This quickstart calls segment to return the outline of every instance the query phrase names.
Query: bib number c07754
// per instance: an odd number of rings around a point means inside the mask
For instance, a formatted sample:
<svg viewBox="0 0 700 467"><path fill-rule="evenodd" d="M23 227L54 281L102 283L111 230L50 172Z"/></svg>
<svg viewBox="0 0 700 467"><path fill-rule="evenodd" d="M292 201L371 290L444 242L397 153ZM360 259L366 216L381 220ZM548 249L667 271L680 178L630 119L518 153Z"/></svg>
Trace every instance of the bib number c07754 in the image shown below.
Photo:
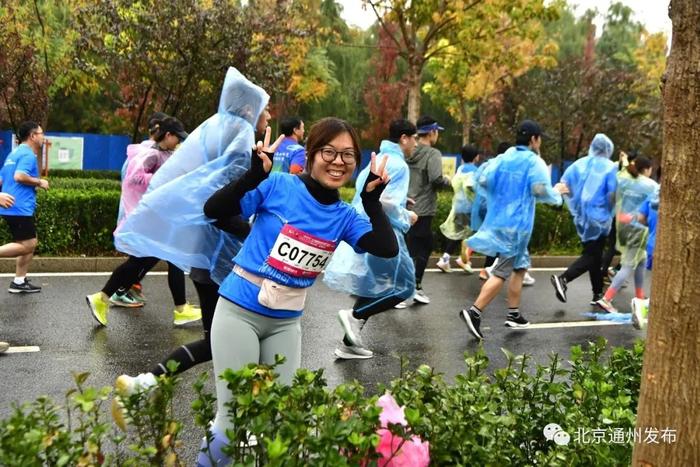
<svg viewBox="0 0 700 467"><path fill-rule="evenodd" d="M286 223L277 238L267 261L269 265L292 276L310 278L316 277L326 266L336 248L335 242L319 238L309 234Z"/></svg>

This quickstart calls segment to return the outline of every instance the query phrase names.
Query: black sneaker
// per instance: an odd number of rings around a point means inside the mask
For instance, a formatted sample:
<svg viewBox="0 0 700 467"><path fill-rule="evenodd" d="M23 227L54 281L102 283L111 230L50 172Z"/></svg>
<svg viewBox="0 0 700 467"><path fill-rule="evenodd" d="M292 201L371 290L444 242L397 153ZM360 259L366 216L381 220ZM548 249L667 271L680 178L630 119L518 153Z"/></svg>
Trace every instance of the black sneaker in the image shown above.
<svg viewBox="0 0 700 467"><path fill-rule="evenodd" d="M474 336L478 339L483 340L483 336L480 330L480 317L475 314L471 309L467 310L462 309L459 314L460 318L464 320L467 325L470 332Z"/></svg>
<svg viewBox="0 0 700 467"><path fill-rule="evenodd" d="M37 293L41 291L41 287L31 284L29 280L25 278L24 282L21 284L16 284L13 280L8 288L8 292L16 294L27 293Z"/></svg>
<svg viewBox="0 0 700 467"><path fill-rule="evenodd" d="M530 323L521 315L523 314L518 314L516 318L510 315L507 318L504 325L513 328L524 328L528 327Z"/></svg>
<svg viewBox="0 0 700 467"><path fill-rule="evenodd" d="M591 299L590 304L591 306L595 306L599 303L597 302L603 298L603 294L601 293L599 294L594 294L592 299Z"/></svg>
<svg viewBox="0 0 700 467"><path fill-rule="evenodd" d="M566 293L567 289L566 280L556 275L552 275L550 280L555 290L555 294L558 300L565 303L567 300Z"/></svg>

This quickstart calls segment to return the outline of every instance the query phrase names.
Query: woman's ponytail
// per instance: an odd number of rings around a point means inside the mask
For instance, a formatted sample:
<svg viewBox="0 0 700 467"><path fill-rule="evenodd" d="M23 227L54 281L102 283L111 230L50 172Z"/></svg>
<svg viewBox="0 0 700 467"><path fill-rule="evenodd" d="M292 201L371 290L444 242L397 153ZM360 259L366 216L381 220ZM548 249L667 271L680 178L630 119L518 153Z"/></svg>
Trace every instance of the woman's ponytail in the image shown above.
<svg viewBox="0 0 700 467"><path fill-rule="evenodd" d="M637 178L641 172L647 169L652 167L652 163L650 159L644 156L637 156L627 167L627 171L633 178Z"/></svg>

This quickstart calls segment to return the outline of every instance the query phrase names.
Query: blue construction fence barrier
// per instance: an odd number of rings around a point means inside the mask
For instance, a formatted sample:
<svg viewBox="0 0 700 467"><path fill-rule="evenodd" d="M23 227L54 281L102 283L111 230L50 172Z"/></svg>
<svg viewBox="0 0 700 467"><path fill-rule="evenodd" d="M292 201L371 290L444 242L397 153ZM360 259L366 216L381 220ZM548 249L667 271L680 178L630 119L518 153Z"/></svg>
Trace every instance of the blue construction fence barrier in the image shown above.
<svg viewBox="0 0 700 467"><path fill-rule="evenodd" d="M87 170L120 170L126 157L126 148L131 142L131 138L123 135L105 135L78 133L46 132L46 137L50 142L53 137L58 137L56 141L72 140L78 144L82 141L82 163L80 168ZM5 159L12 149L14 136L11 130L0 131L0 166L4 163Z"/></svg>

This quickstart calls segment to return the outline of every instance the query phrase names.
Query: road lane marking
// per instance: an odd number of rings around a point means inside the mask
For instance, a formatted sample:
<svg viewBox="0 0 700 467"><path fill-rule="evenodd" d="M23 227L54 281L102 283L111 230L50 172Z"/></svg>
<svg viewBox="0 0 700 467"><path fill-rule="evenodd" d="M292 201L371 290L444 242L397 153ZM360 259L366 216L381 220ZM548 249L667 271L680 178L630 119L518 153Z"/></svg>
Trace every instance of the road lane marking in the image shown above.
<svg viewBox="0 0 700 467"><path fill-rule="evenodd" d="M40 347L36 346L10 346L4 353L8 354L13 353L27 353L38 352L40 351Z"/></svg>
<svg viewBox="0 0 700 467"><path fill-rule="evenodd" d="M528 327L520 328L511 328L511 330L545 329L558 328L590 327L595 326L608 326L630 324L625 322L601 321L578 321L574 322L566 322L544 323L531 323Z"/></svg>
<svg viewBox="0 0 700 467"><path fill-rule="evenodd" d="M561 267L555 268L529 268L528 271L535 272L555 272L564 271L568 268ZM445 272L438 268L427 268L424 272L440 272L444 273ZM463 271L459 268L454 267L451 271L459 273ZM474 272L472 275L478 275L480 268L474 268ZM470 275L466 273L465 271L463 275Z"/></svg>
<svg viewBox="0 0 700 467"><path fill-rule="evenodd" d="M109 276L113 273L111 272L51 272L49 273L31 273L29 277L86 277ZM167 271L156 271L147 273L148 276L164 276L168 274ZM13 278L15 277L14 273L0 273L0 277L5 278Z"/></svg>

